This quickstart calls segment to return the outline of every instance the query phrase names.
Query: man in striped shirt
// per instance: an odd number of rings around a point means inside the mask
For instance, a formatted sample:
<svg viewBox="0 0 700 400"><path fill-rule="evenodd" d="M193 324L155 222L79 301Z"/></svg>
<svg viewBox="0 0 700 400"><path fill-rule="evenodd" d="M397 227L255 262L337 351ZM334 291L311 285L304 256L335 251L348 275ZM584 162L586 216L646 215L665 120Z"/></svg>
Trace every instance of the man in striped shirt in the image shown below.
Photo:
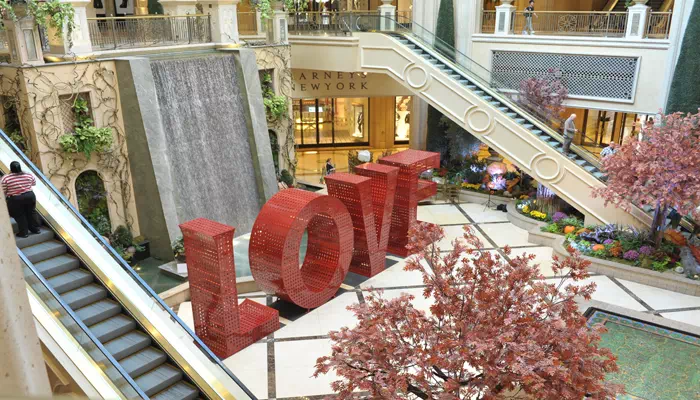
<svg viewBox="0 0 700 400"><path fill-rule="evenodd" d="M36 184L35 178L30 174L22 172L20 163L14 160L10 165L11 173L4 176L0 179L0 183L7 201L8 211L11 217L17 222L18 228L17 237L24 238L28 237L28 230L36 234L40 232L37 219L35 214L36 198L31 188Z"/></svg>

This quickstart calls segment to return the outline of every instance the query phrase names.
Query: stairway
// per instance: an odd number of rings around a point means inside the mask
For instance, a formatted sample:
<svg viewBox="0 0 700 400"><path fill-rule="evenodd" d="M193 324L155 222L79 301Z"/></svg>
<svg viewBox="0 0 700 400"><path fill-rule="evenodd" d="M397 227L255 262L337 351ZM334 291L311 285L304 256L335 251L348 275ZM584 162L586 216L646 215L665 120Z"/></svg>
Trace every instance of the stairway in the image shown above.
<svg viewBox="0 0 700 400"><path fill-rule="evenodd" d="M168 400L189 400L201 397L199 390L188 381L182 370L174 365L165 353L153 345L151 338L109 293L99 280L87 269L75 255L71 254L65 243L58 239L52 229L42 225L38 234L31 234L26 238L16 238L16 246L35 267L96 338L130 376L141 390L151 399ZM17 230L16 222L12 219L13 231Z"/></svg>

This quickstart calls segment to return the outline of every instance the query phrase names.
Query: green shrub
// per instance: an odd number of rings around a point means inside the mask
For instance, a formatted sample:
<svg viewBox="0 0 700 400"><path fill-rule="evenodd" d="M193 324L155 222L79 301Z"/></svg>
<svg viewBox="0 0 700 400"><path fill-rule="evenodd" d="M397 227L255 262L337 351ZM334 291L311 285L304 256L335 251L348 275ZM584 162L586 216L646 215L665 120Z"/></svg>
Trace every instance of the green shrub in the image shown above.
<svg viewBox="0 0 700 400"><path fill-rule="evenodd" d="M172 242L171 246L172 246L173 253L175 257L185 257L184 237L180 236L176 240Z"/></svg>
<svg viewBox="0 0 700 400"><path fill-rule="evenodd" d="M64 134L59 137L59 143L63 151L70 153L83 153L89 161L93 152L103 152L109 150L113 142L112 129L109 127L98 128L93 125L93 121L89 116L89 110L87 101L81 97L77 97L73 105L73 109L76 119L74 132Z"/></svg>
<svg viewBox="0 0 700 400"><path fill-rule="evenodd" d="M551 223L541 228L541 231L551 233L560 233L562 232L562 228L555 223Z"/></svg>
<svg viewBox="0 0 700 400"><path fill-rule="evenodd" d="M112 234L110 238L111 243L113 248L121 248L125 249L133 244L133 235L126 226L120 225L115 230Z"/></svg>
<svg viewBox="0 0 700 400"><path fill-rule="evenodd" d="M294 183L294 179L292 175L290 174L288 170L284 169L280 172L280 177L281 181L285 183L288 187L292 187Z"/></svg>
<svg viewBox="0 0 700 400"><path fill-rule="evenodd" d="M570 216L559 221L559 222L556 224L562 228L568 226L573 226L577 228L582 228L583 226L583 221L575 217Z"/></svg>

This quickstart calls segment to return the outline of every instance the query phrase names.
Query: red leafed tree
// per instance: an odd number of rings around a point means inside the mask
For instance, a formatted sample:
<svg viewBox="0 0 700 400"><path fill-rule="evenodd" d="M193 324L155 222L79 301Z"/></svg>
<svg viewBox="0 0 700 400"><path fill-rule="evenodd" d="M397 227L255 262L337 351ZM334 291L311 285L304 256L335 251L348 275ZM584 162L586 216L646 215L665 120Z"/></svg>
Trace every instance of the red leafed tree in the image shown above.
<svg viewBox="0 0 700 400"><path fill-rule="evenodd" d="M532 256L518 256L508 260L486 251L468 250L466 244L479 248L483 247L469 227L465 227L464 239L455 241L454 251L441 255L435 244L444 234L442 228L428 224L420 224L411 231L410 246L421 251L409 260L405 269L421 271L425 285L424 296L433 300L429 314L412 307L412 296L406 294L391 300L383 299L380 291L367 297L366 303L350 306L359 320L358 326L329 333L333 342L332 355L317 359L315 377L333 370L342 378L331 384L341 399L350 399L356 390L369 391L372 399L504 399L524 393L538 399L610 399L623 391L621 386L604 381L605 374L617 370L616 359L608 349L597 347L605 328L601 325L589 327L574 301L575 295L589 299L595 285L568 285L565 280L579 281L587 277L587 262L577 254L563 260L556 258L552 268L556 275L566 276L560 282L547 282L532 263Z"/></svg>
<svg viewBox="0 0 700 400"><path fill-rule="evenodd" d="M560 113L565 110L563 103L568 96L568 90L558 76L561 72L557 69L550 68L544 77L533 77L520 82L519 93L519 102L532 111L549 119L558 119Z"/></svg>
<svg viewBox="0 0 700 400"><path fill-rule="evenodd" d="M655 126L644 131L642 140L635 136L628 138L617 150L614 154L603 159L602 166L608 177L607 186L593 191L593 197L601 196L608 205L609 202L628 211L633 203L639 206L651 206L655 210L651 230L658 247L661 242L666 220L671 208L675 208L680 215L692 215L697 219L700 215L697 209L700 205L700 112L696 115L677 113L662 115Z"/></svg>

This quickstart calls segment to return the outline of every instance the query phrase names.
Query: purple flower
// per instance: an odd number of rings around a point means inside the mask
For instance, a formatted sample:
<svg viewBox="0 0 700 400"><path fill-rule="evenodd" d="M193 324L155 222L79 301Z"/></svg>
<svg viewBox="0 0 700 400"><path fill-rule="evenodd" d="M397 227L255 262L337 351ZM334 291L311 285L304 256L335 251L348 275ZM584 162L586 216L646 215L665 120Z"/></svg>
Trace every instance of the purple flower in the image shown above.
<svg viewBox="0 0 700 400"><path fill-rule="evenodd" d="M623 258L627 260L634 261L635 261L639 258L639 254L637 251L633 250L629 250L623 254Z"/></svg>
<svg viewBox="0 0 700 400"><path fill-rule="evenodd" d="M650 256L653 252L653 248L650 246L645 246L647 245L640 247L639 252L640 255Z"/></svg>
<svg viewBox="0 0 700 400"><path fill-rule="evenodd" d="M557 212L552 216L552 220L555 224L556 223L568 217L567 216L565 213L561 212Z"/></svg>
<svg viewBox="0 0 700 400"><path fill-rule="evenodd" d="M602 243L606 245L613 244L614 242L614 240L610 239L607 239Z"/></svg>

